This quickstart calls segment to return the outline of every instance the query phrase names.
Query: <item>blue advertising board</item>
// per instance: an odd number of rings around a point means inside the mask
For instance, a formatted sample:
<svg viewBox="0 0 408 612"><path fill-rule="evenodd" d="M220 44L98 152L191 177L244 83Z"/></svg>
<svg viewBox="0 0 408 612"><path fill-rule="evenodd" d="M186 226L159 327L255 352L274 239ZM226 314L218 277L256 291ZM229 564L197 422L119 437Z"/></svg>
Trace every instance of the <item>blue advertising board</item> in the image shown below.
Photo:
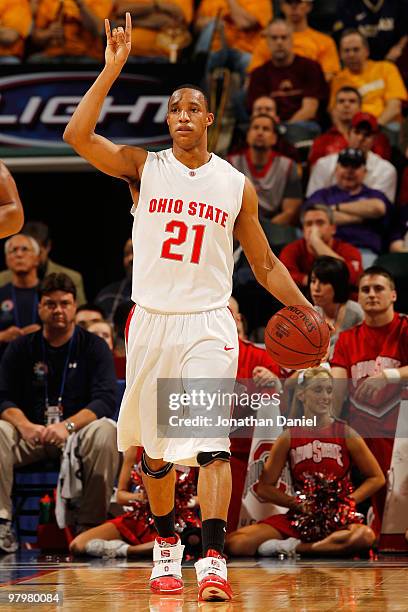
<svg viewBox="0 0 408 612"><path fill-rule="evenodd" d="M42 66L2 66L0 72L0 158L27 157L35 164L35 157L71 156L74 152L62 140L63 131L80 100L98 76L99 71L95 68ZM151 150L165 148L170 142L166 120L168 96L176 86L188 82L196 82L188 68L168 65L140 66L128 65L112 88L103 104L96 132L116 142L146 147Z"/></svg>

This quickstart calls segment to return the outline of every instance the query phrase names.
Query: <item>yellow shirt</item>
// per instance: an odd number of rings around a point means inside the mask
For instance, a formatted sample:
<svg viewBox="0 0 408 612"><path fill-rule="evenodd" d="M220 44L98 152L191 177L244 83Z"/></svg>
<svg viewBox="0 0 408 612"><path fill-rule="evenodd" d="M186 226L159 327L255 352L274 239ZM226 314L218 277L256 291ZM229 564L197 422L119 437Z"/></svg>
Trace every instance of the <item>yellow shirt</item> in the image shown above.
<svg viewBox="0 0 408 612"><path fill-rule="evenodd" d="M102 60L103 56L103 51L102 38L98 36L94 36L91 32L83 27L79 8L74 0L39 0L38 8L35 21L36 27L44 29L49 27L56 20L61 19L64 30L64 36L65 40L63 45L52 42L43 50L44 54L51 56L66 55L80 56L84 55ZM102 19L109 17L113 4L113 0L84 0L84 2L96 16Z"/></svg>
<svg viewBox="0 0 408 612"><path fill-rule="evenodd" d="M267 25L272 18L272 8L270 0L238 0L239 4L258 21L258 25L250 30L241 30L235 26L230 14L227 0L202 0L198 9L197 17L208 17L215 18L219 12L223 20L225 39L227 46L246 52L251 53L261 38L262 29ZM213 46L213 50L218 50L221 46L221 39L216 35Z"/></svg>
<svg viewBox="0 0 408 612"><path fill-rule="evenodd" d="M304 32L293 32L293 50L295 54L318 62L325 74L337 74L340 70L340 63L336 46L332 38L311 28L307 28ZM251 61L248 68L248 73L270 60L271 54L268 45L264 36L262 36L253 53Z"/></svg>
<svg viewBox="0 0 408 612"><path fill-rule="evenodd" d="M7 28L13 29L19 33L19 37L16 42L11 45L0 45L0 56L10 55L22 57L24 49L24 40L30 32L32 21L31 9L28 0L0 0L0 25Z"/></svg>
<svg viewBox="0 0 408 612"><path fill-rule="evenodd" d="M347 68L343 70L333 78L331 85L331 90L330 109L334 104L337 91L344 86L351 86L357 88L362 97L362 111L372 113L375 117L379 117L382 113L388 100L392 99L407 100L407 92L401 76L397 67L392 63L385 61L378 61L368 60L362 73L358 74L351 73Z"/></svg>
<svg viewBox="0 0 408 612"><path fill-rule="evenodd" d="M168 50L163 47L157 39L160 30L138 27L132 27L132 42L131 55L156 57L159 56L168 56ZM191 23L193 16L193 0L166 0L169 4L173 4L179 7L183 13L185 22L187 25ZM151 4L151 0L138 0L137 4ZM120 0L115 3L118 10L122 2ZM129 6L129 1L125 0L122 4ZM133 25L137 24L137 19L133 19Z"/></svg>

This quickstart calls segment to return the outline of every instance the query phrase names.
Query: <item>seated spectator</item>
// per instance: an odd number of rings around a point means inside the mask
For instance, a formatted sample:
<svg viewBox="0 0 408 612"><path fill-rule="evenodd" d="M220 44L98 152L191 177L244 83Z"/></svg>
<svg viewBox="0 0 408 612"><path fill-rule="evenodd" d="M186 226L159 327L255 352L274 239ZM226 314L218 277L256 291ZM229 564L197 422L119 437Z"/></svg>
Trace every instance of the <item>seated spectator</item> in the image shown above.
<svg viewBox="0 0 408 612"><path fill-rule="evenodd" d="M0 238L5 238L20 231L24 221L24 212L15 181L4 163L0 160ZM0 286L5 283L0 281Z"/></svg>
<svg viewBox="0 0 408 612"><path fill-rule="evenodd" d="M340 71L340 63L335 43L331 37L310 27L308 23L308 16L312 9L312 4L313 0L280 0L280 6L286 20L293 29L293 49L294 53L300 56L308 58L319 63L324 73L326 80L330 81L334 75ZM270 53L265 38L262 38L255 48L248 70L250 72L270 60Z"/></svg>
<svg viewBox="0 0 408 612"><path fill-rule="evenodd" d="M345 85L356 87L362 96L362 111L374 115L381 126L386 126L393 122L399 122L401 113L401 102L407 99L407 92L398 69L394 64L384 61L376 61L369 59L369 48L366 38L356 30L348 30L343 33L340 40L340 54L345 68L333 78L331 85L331 95L330 108L334 107L336 92Z"/></svg>
<svg viewBox="0 0 408 612"><path fill-rule="evenodd" d="M123 262L125 273L125 277L119 281L110 284L102 289L95 298L95 304L103 310L108 321L112 321L114 312L119 304L129 300L131 295L132 279L133 253L133 247L131 238L129 238L124 245Z"/></svg>
<svg viewBox="0 0 408 612"><path fill-rule="evenodd" d="M262 96L255 100L252 109L252 117L262 114L270 115L274 120L276 125L277 141L272 149L280 154L290 158L298 163L301 161L299 153L295 146L288 142L284 136L286 132L285 126L281 125L281 121L277 114L277 110L276 101L268 96Z"/></svg>
<svg viewBox="0 0 408 612"><path fill-rule="evenodd" d="M70 552L75 555L80 555L84 554L99 557L142 557L151 554L157 532L153 525L148 524L143 519L139 518L137 511L130 511L124 514L86 531L78 535L70 544ZM138 447L130 447L125 453L118 481L118 488L116 494L116 501L119 505L129 508L144 502L147 498L145 491L141 486L141 479L137 474L138 465L142 449Z"/></svg>
<svg viewBox="0 0 408 612"><path fill-rule="evenodd" d="M229 162L237 169L251 179L257 192L259 201L259 214L268 219L272 223L282 225L296 225L298 212L302 199L302 189L296 165L293 160L278 154L273 149L277 139L275 122L270 115L259 115L252 117L247 134L247 148L240 153L236 153L228 157Z"/></svg>
<svg viewBox="0 0 408 612"><path fill-rule="evenodd" d="M31 36L34 52L28 60L32 62L74 62L98 62L103 60L103 54L102 35L104 31L104 24L103 19L109 16L113 7L113 0L73 0L61 3L60 0L39 0L34 23L34 28Z"/></svg>
<svg viewBox="0 0 408 612"><path fill-rule="evenodd" d="M325 320L333 326L334 330L330 338L330 350L329 359L333 354L334 348L339 336L339 333L356 325L363 321L363 311L360 305L349 298L350 292L350 280L348 268L343 261L326 256L315 259L309 278L309 291L312 302Z"/></svg>
<svg viewBox="0 0 408 612"><path fill-rule="evenodd" d="M276 142L272 148L275 152L291 159L300 164L301 160L299 152L296 147L286 140L285 135L287 130L285 126L281 124L280 119L277 114L276 101L268 96L260 96L254 103L251 118L261 115L269 115L273 120L275 124L276 138ZM246 144L246 135L249 124L245 117L244 121L237 124L234 131L230 148L230 154L240 151Z"/></svg>
<svg viewBox="0 0 408 612"><path fill-rule="evenodd" d="M243 318L240 312L238 303L234 298L230 298L229 307L237 325L239 344L237 380L245 384L251 380L255 389L259 390L261 387L274 386L280 387L279 377L283 377L283 373L278 365L263 348L258 347L248 341L243 323ZM236 432L231 438L231 450L232 495L228 513L227 526L228 532L234 531L238 524L250 450L252 442L252 430L247 437L239 437ZM240 409L235 406L235 410Z"/></svg>
<svg viewBox="0 0 408 612"><path fill-rule="evenodd" d="M77 293L77 303L80 305L86 302L82 277L79 272L58 264L49 258L49 254L52 248L52 241L50 235L48 226L44 223L39 221L29 221L24 226L22 230L22 234L33 237L40 247L40 253L39 257L40 261L38 268L38 276L40 280L52 273L63 273L69 275L76 287ZM9 270L0 271L0 286L11 281L11 274Z"/></svg>
<svg viewBox="0 0 408 612"><path fill-rule="evenodd" d="M331 128L324 133L317 137L314 141L309 154L309 160L310 166L314 164L322 157L334 153L338 153L343 149L350 145L349 140L353 117L361 110L361 95L354 87L344 86L337 91L335 98L334 106L331 111L331 116L333 124ZM373 144L372 151L383 158L389 160L391 159L391 147L387 137L384 133L376 130Z"/></svg>
<svg viewBox="0 0 408 612"><path fill-rule="evenodd" d="M366 157L366 173L364 182L367 187L383 192L391 203L394 203L396 194L397 182L397 173L395 167L388 161L373 152L372 150L378 130L378 123L374 116L368 113L357 112L354 116L351 123L351 128L348 140L348 147L362 150ZM307 196L316 191L330 186L335 183L335 171L338 158L338 153L333 153L320 158L313 167L310 177L307 189Z"/></svg>
<svg viewBox="0 0 408 612"><path fill-rule="evenodd" d="M316 259L325 256L338 259L345 264L349 272L350 285L356 288L362 269L362 262L361 255L358 249L350 244L334 237L336 232L336 226L334 222L334 212L332 208L323 204L311 204L301 212L301 222L303 230L303 237L285 246L282 250L279 257L290 273L293 279L301 289L306 289L308 285L308 279Z"/></svg>
<svg viewBox="0 0 408 612"><path fill-rule="evenodd" d="M0 64L5 64L20 63L23 58L25 41L29 35L32 23L32 18L29 0L0 0Z"/></svg>
<svg viewBox="0 0 408 612"><path fill-rule="evenodd" d="M113 354L116 375L118 380L126 379L126 359L124 355L117 355L115 349L115 339L112 325L109 321L103 320L100 320L89 323L86 328L90 333L94 333L105 341Z"/></svg>
<svg viewBox="0 0 408 612"><path fill-rule="evenodd" d="M95 334L106 342L111 351L113 351L114 344L113 329L111 325L108 321L101 319L103 320L94 321L87 325L86 329L91 333Z"/></svg>
<svg viewBox="0 0 408 612"><path fill-rule="evenodd" d="M408 206L399 206L394 209L391 227L390 238L390 252L397 253L404 253L408 252Z"/></svg>
<svg viewBox="0 0 408 612"><path fill-rule="evenodd" d="M85 554L96 557L114 558L121 557L138 557L151 556L157 531L156 530L142 479L142 472L140 462L143 448L132 446L124 454L124 459L119 478L116 499L117 503L123 506L125 513L77 536L70 544L70 551L75 555ZM176 466L175 471L176 488L175 493L175 522L183 531L178 531L181 541L186 547L185 556L195 552L201 544L200 540L191 547L193 539L201 538L196 531L201 525L200 520L192 514L196 501L196 469L183 466Z"/></svg>
<svg viewBox="0 0 408 612"><path fill-rule="evenodd" d="M310 542L302 541L300 533L291 523L294 511L306 514L308 510L308 496L301 502L297 496L289 495L276 486L283 469L288 461L295 492L304 490L308 475L317 472L332 476L339 480L345 480L351 485L350 469L354 463L363 475L363 481L350 495L357 505L384 487L385 479L377 461L362 438L344 422L333 418L330 411L333 393L333 378L331 373L323 367L307 369L297 387L294 417L316 418L317 426L313 428L288 427L273 445L256 488L257 495L263 500L289 509L287 514L275 514L255 524L246 526L227 536L225 548L227 554L234 556L249 556L257 553L262 556L298 553L302 555L350 555L369 549L374 543L375 535L371 528L359 523L359 518L345 527L327 534L323 538ZM325 444L330 445L331 453L305 453L305 446L324 448ZM343 460L338 460L339 454Z"/></svg>
<svg viewBox="0 0 408 612"><path fill-rule="evenodd" d="M2 477L0 492L0 551L13 552L19 547L11 530L13 469L49 458L58 459L69 435L77 435L77 451L81 459L83 488L76 523L79 531L105 521L119 464L119 454L117 450L115 425L110 421L115 411L116 382L112 356L105 342L75 325L75 286L69 277L63 274L52 274L45 278L40 288L39 313L44 329L18 339L9 345L3 357L0 368L0 466Z"/></svg>
<svg viewBox="0 0 408 612"><path fill-rule="evenodd" d="M339 154L335 172L336 184L330 187L319 190L311 194L305 206L306 207L310 204L324 204L334 207L334 220L337 226L336 236L354 245L361 250L364 268L371 265L378 254L383 251L384 243L388 236L391 206L386 196L381 192L367 187L364 183L366 172L366 159L364 153L360 149L346 148Z"/></svg>
<svg viewBox="0 0 408 612"><path fill-rule="evenodd" d="M132 31L132 44L131 51L128 61L168 61L177 62L178 52L190 44L191 38L188 28L192 21L193 15L193 0L116 0L114 10L113 19L115 23L119 22L123 26L126 12L130 12L133 18Z"/></svg>
<svg viewBox="0 0 408 612"><path fill-rule="evenodd" d="M389 473L398 418L403 406L400 402L400 383L406 384L408 377L408 320L407 316L396 313L394 307L397 297L394 280L387 270L377 266L372 266L364 271L359 284L359 302L364 312L364 319L363 323L340 333L331 362L333 376L336 381L336 395L333 405L333 415L345 414L349 423L364 437L369 447L377 459L385 476ZM386 493L385 489L381 489L372 499L375 519L373 527L376 532L380 532ZM349 396L346 402L347 394L349 388Z"/></svg>
<svg viewBox="0 0 408 612"><path fill-rule="evenodd" d="M208 67L209 72L218 67L225 67L232 71L240 74L243 83L253 50L260 37L262 30L272 18L272 8L270 0L209 0L200 0L195 20L195 29L202 34L195 51L207 51L214 33L214 28L218 26L211 50Z"/></svg>
<svg viewBox="0 0 408 612"><path fill-rule="evenodd" d="M85 303L80 306L76 309L75 320L75 324L79 326L86 330L90 324L104 320L104 313L102 309L98 306L94 304L89 303Z"/></svg>
<svg viewBox="0 0 408 612"><path fill-rule="evenodd" d="M327 88L323 73L318 63L314 61L295 54L293 50L292 31L291 26L281 19L276 19L266 27L266 37L270 52L270 60L251 72L247 97L248 106L251 110L255 100L261 96L268 96L276 100L279 118L288 126L288 140L295 141L307 137L314 137L319 133L320 129L316 121L319 105L327 97Z"/></svg>
<svg viewBox="0 0 408 612"><path fill-rule="evenodd" d="M365 0L339 0L336 11L338 19L333 26L333 30L336 36L340 35L346 30L353 28L357 29L369 41L370 55L374 60L384 60L395 61L399 56L407 34L406 19L408 12L408 4L406 0L382 0L378 3Z"/></svg>
<svg viewBox="0 0 408 612"><path fill-rule="evenodd" d="M5 247L6 264L11 274L11 281L0 288L0 356L2 355L9 342L23 335L31 333L39 329L38 302L37 292L39 281L37 273L39 262L39 245L33 238L18 234L6 240Z"/></svg>

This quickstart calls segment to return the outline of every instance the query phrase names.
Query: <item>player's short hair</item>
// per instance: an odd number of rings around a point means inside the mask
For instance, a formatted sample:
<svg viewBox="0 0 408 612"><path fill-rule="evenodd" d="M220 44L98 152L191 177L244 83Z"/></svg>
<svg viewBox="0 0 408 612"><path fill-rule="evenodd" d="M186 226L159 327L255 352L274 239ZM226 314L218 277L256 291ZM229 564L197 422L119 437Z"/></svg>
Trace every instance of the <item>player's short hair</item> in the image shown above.
<svg viewBox="0 0 408 612"><path fill-rule="evenodd" d="M304 219L306 215L309 211L320 211L326 214L331 225L335 224L334 217L334 213L332 207L322 203L309 204L301 213L300 218L301 223L303 226Z"/></svg>
<svg viewBox="0 0 408 612"><path fill-rule="evenodd" d="M35 239L31 236L21 233L10 237L6 241L4 245L4 251L6 255L7 255L9 248L10 243L13 238L17 235L24 235L25 238L27 238L31 245L31 247L34 252L37 256L40 254L40 246L36 239Z"/></svg>
<svg viewBox="0 0 408 612"><path fill-rule="evenodd" d="M39 293L39 299L41 300L43 296L48 295L55 291L61 291L65 293L71 293L76 301L77 294L75 285L71 278L67 274L63 273L51 273L44 278L40 285L38 295Z"/></svg>
<svg viewBox="0 0 408 612"><path fill-rule="evenodd" d="M176 87L171 94L169 98L169 104L171 99L171 98L174 94L176 92L183 89L190 89L195 90L199 92L203 95L205 101L206 109L208 112L210 107L209 100L207 94L204 89L197 85L189 83L187 83Z"/></svg>
<svg viewBox="0 0 408 612"><path fill-rule="evenodd" d="M364 277L376 276L377 275L382 276L388 280L390 285L393 290L395 290L395 281L391 273L387 270L381 266L374 265L365 269L362 273L359 279L359 285Z"/></svg>
<svg viewBox="0 0 408 612"><path fill-rule="evenodd" d="M350 278L349 271L346 265L342 260L329 256L321 256L316 259L313 265L308 278L308 287L310 287L312 274L314 274L320 282L331 284L334 292L334 302L342 304L346 303L349 297L349 284Z"/></svg>
<svg viewBox="0 0 408 612"><path fill-rule="evenodd" d="M359 91L355 88L347 85L342 87L338 90L337 91L335 97L337 102L337 98L340 93L354 93L357 97L359 101L359 102L361 106L362 101L362 97Z"/></svg>
<svg viewBox="0 0 408 612"><path fill-rule="evenodd" d="M274 132L276 132L276 123L272 116L266 113L260 113L255 115L253 114L251 115L249 124L249 128L251 128L254 121L260 118L265 118L269 120L270 121L273 128Z"/></svg>
<svg viewBox="0 0 408 612"><path fill-rule="evenodd" d="M354 28L348 28L342 33L340 37L339 45L341 48L341 44L344 38L351 35L358 35L361 39L363 43L363 44L369 51L369 44L367 39L358 29Z"/></svg>

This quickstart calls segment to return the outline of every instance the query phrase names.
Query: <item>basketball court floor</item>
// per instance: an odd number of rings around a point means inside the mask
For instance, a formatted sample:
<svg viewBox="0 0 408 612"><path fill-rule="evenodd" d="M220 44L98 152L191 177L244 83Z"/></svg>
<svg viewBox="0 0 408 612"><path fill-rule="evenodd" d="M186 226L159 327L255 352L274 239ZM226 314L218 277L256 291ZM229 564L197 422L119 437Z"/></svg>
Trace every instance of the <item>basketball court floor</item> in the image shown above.
<svg viewBox="0 0 408 612"><path fill-rule="evenodd" d="M229 565L229 575L235 595L233 603L198 603L194 568L188 562L184 568L185 590L183 597L160 597L149 594L146 584L150 571L150 563L146 561L102 560L73 560L68 557L52 555L46 556L32 550L0 557L0 610L13 612L29 610L83 612L178 612L199 610L209 612L258 611L263 612L287 610L293 612L408 612L408 556L380 555L378 559L347 561L338 560L276 559L252 559L232 560ZM48 597L54 596L54 602L40 603ZM34 601L25 604L29 598L30 593Z"/></svg>

